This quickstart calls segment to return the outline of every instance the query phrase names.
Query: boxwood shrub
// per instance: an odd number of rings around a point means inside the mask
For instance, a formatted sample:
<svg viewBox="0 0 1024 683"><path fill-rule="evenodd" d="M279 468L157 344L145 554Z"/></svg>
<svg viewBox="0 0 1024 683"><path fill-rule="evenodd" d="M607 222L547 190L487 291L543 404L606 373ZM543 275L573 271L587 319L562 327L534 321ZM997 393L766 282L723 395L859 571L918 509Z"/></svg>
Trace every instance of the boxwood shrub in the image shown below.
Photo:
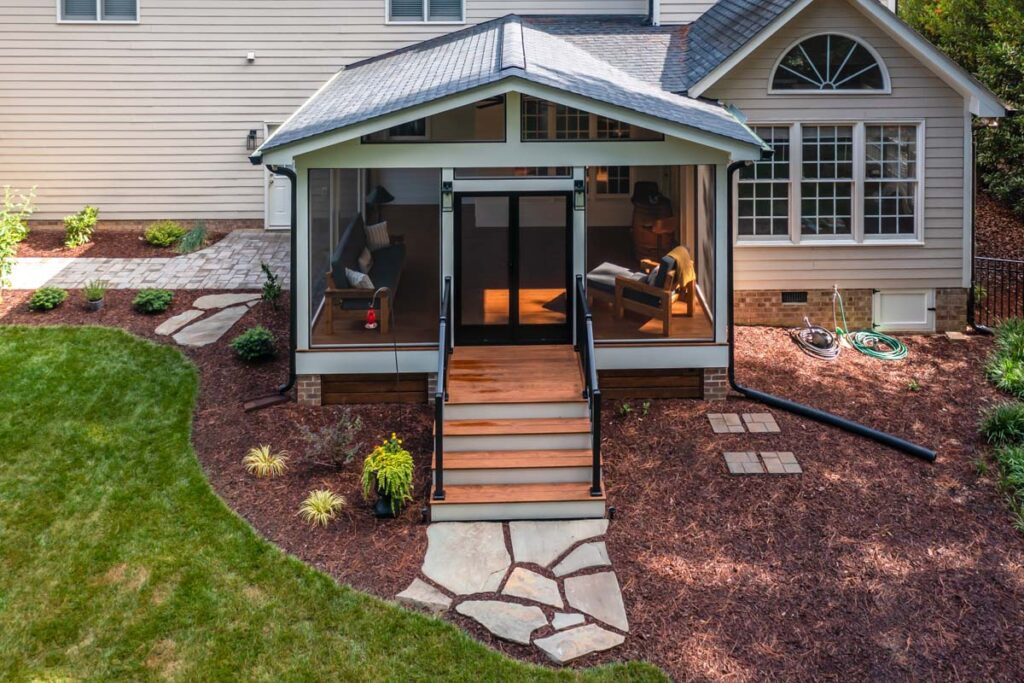
<svg viewBox="0 0 1024 683"><path fill-rule="evenodd" d="M144 234L146 242L154 246L164 248L170 247L178 242L187 232L181 225L174 221L165 220L155 222L148 227Z"/></svg>
<svg viewBox="0 0 1024 683"><path fill-rule="evenodd" d="M141 289L138 293L132 303L134 309L139 312L147 314L154 314L161 313L167 310L173 301L173 292L161 289Z"/></svg>
<svg viewBox="0 0 1024 683"><path fill-rule="evenodd" d="M247 330L232 340L231 345L239 359L248 362L255 362L271 358L276 354L276 339L272 332L262 326L256 326Z"/></svg>
<svg viewBox="0 0 1024 683"><path fill-rule="evenodd" d="M59 306L68 298L68 294L67 290L56 287L44 287L35 291L29 301L29 308L36 311L49 311Z"/></svg>

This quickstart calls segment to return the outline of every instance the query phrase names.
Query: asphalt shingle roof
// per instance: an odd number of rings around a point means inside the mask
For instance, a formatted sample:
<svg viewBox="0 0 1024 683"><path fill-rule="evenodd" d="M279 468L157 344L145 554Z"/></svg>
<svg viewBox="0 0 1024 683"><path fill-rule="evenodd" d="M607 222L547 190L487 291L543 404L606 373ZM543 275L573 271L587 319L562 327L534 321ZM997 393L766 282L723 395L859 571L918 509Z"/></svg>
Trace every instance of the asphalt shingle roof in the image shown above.
<svg viewBox="0 0 1024 683"><path fill-rule="evenodd" d="M339 72L261 147L265 151L511 77L515 77L646 114L671 122L759 146L761 141L725 108L680 94L692 80L687 74L687 38L695 26L653 27L644 25L642 17L523 17L509 15L350 65ZM750 0L722 0L720 4ZM772 5L782 0L761 0Z"/></svg>

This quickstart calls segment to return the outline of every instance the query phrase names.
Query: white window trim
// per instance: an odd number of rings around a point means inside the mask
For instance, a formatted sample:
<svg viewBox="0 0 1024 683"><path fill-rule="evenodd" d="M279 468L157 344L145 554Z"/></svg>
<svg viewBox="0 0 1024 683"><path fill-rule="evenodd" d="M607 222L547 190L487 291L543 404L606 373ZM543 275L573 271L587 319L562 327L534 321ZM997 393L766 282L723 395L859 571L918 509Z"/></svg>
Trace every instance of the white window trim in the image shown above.
<svg viewBox="0 0 1024 683"><path fill-rule="evenodd" d="M804 35L785 48L776 59L769 74L767 94L780 96L793 95L824 95L867 96L890 95L892 91L891 82L887 65L873 46L864 39L846 32L830 30L810 33ZM816 89L791 89L777 90L773 86L777 70L782 61L789 53L793 49L806 40L822 35L835 35L844 37L854 41L866 49L878 63L883 79L883 88L873 90L851 89L824 90Z"/></svg>
<svg viewBox="0 0 1024 683"><path fill-rule="evenodd" d="M926 122L922 119L904 119L880 118L860 121L808 121L789 124L785 122L748 122L748 127L755 128L759 126L790 126L790 208L788 237L778 236L740 236L738 230L738 173L733 176L731 190L734 198L732 215L734 244L739 247L807 247L924 246L926 167ZM853 159L854 165L852 203L851 209L853 228L850 236L810 236L801 234L802 125L825 126L844 125L853 126ZM917 143L916 179L907 179L907 182L916 182L915 195L915 232L913 236L901 235L866 235L864 231L865 137L865 125L913 125L917 127Z"/></svg>
<svg viewBox="0 0 1024 683"><path fill-rule="evenodd" d="M393 20L391 17L391 0L387 0L384 4L384 21L386 25L410 25L414 26L421 25L463 25L467 23L466 18L466 0L461 0L461 5L462 11L460 20L428 20L429 0L421 0L423 8L422 18L418 20Z"/></svg>
<svg viewBox="0 0 1024 683"><path fill-rule="evenodd" d="M95 0L96 8L96 19L64 19L62 10L63 0L56 0L56 20L58 24L85 25L108 24L112 24L133 25L141 23L142 0L136 0L136 19L102 19L102 0Z"/></svg>
<svg viewBox="0 0 1024 683"><path fill-rule="evenodd" d="M629 198L633 195L629 188L632 188L633 182L633 167L625 164L603 164L593 166L594 173L590 174L590 193L593 199L600 201L605 200L620 200L624 198ZM623 166L628 169L628 175L627 192L623 193L598 193L597 184L596 169L602 166L606 167L617 166Z"/></svg>

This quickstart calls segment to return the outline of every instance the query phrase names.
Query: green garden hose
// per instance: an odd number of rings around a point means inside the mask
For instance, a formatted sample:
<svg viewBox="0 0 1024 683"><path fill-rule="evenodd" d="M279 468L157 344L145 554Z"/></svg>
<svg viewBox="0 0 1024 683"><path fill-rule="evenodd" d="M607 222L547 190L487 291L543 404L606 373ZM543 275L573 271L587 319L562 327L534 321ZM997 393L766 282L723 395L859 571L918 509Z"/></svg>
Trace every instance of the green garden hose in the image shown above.
<svg viewBox="0 0 1024 683"><path fill-rule="evenodd" d="M898 339L878 332L866 330L846 332L847 324L842 298L837 286L835 287L833 297L833 316L837 335L845 339L855 350L870 357L881 360L900 360L908 356L908 348ZM840 327L836 318L836 303L844 325Z"/></svg>

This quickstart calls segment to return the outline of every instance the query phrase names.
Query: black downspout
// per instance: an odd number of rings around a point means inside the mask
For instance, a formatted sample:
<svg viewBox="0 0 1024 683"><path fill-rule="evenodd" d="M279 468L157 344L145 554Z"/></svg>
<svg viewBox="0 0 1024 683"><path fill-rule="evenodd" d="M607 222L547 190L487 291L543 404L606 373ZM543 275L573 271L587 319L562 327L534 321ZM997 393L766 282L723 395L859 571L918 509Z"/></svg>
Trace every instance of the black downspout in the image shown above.
<svg viewBox="0 0 1024 683"><path fill-rule="evenodd" d="M727 278L728 380L732 389L745 397L782 410L823 423L872 440L887 446L933 463L936 458L936 452L919 445L824 411L738 384L735 377L734 282L734 241L732 180L735 172L751 162L736 162L729 165L727 172Z"/></svg>
<svg viewBox="0 0 1024 683"><path fill-rule="evenodd" d="M296 335L297 321L297 296L296 279L297 257L297 176L294 170L283 166L267 165L268 170L276 175L287 177L291 183L290 236L290 273L289 277L290 311L289 348L289 374L287 382L276 390L282 395L287 394L293 387L296 381L296 361L297 339Z"/></svg>
<svg viewBox="0 0 1024 683"><path fill-rule="evenodd" d="M972 125L971 134L971 144L972 184L970 190L972 197L970 223L969 227L971 243L970 262L970 286L968 294L967 323L974 332L989 335L993 334L993 330L986 326L977 324L976 317L975 282L976 273L975 269L976 259L976 226L977 204L977 146L976 131Z"/></svg>

